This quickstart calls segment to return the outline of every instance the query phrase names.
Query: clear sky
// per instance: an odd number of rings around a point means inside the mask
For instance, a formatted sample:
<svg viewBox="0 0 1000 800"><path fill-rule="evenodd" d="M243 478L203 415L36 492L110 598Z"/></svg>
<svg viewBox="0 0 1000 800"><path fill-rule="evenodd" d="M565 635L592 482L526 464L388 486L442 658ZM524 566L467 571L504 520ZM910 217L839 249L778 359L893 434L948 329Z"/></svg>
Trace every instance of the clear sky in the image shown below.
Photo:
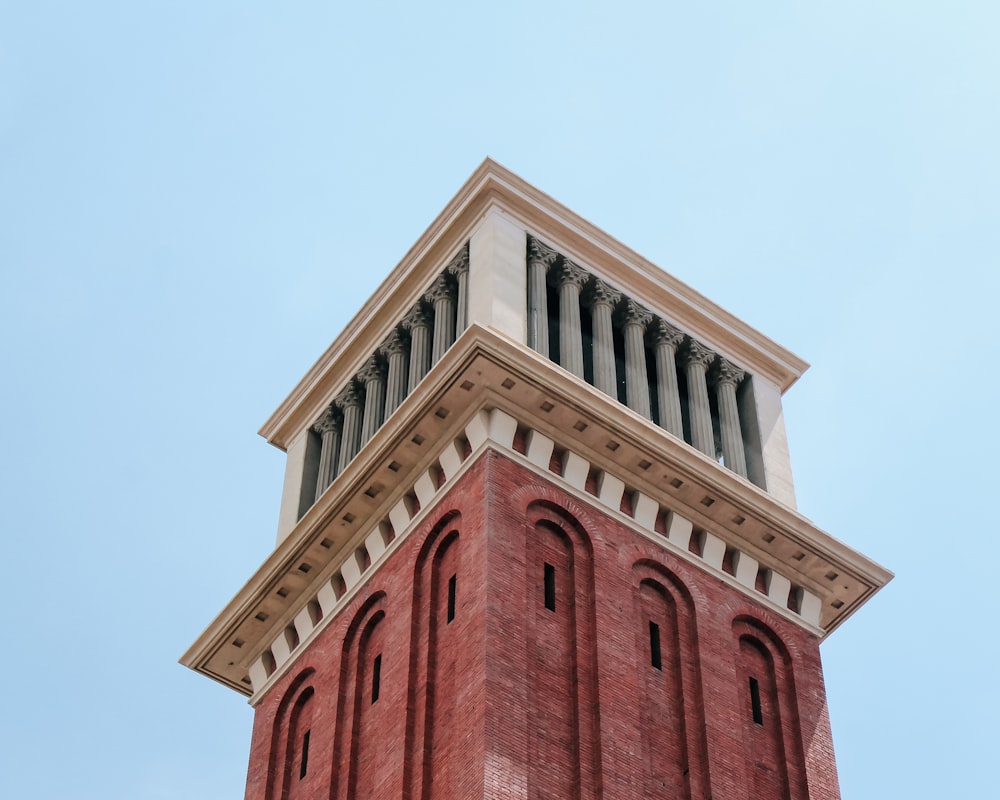
<svg viewBox="0 0 1000 800"><path fill-rule="evenodd" d="M0 415L6 426L0 500L0 563L6 580L0 755L0 796L9 798L188 800L242 798L252 716L245 699L175 663L273 547L284 457L254 433L487 154L815 365L786 396L786 415L801 512L897 573L897 578L822 646L844 800L996 796L998 680L997 494L1000 255L1000 8L993 0L788 2L371 3L139 0L0 2Z"/></svg>

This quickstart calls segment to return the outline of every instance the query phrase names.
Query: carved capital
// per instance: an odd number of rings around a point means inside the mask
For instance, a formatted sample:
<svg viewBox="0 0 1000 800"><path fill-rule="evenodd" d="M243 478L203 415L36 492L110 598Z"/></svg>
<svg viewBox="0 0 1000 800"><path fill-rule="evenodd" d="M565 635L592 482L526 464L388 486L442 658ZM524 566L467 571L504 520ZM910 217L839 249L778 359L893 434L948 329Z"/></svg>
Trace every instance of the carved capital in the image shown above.
<svg viewBox="0 0 1000 800"><path fill-rule="evenodd" d="M681 357L682 363L686 365L697 364L707 368L715 358L716 354L711 350L700 343L693 339L689 339L686 346L681 353Z"/></svg>
<svg viewBox="0 0 1000 800"><path fill-rule="evenodd" d="M411 331L415 328L422 327L426 328L430 326L433 318L432 313L426 307L423 302L418 302L404 317L401 324L407 331Z"/></svg>
<svg viewBox="0 0 1000 800"><path fill-rule="evenodd" d="M427 291L424 295L424 299L429 303L434 304L441 300L454 299L455 295L455 288L446 274L442 274L437 278L432 286Z"/></svg>
<svg viewBox="0 0 1000 800"><path fill-rule="evenodd" d="M377 354L371 356L355 377L366 385L374 381L383 380L386 374L386 365L383 359Z"/></svg>
<svg viewBox="0 0 1000 800"><path fill-rule="evenodd" d="M612 308L620 302L622 298L622 294L615 290L599 279L595 279L594 283L590 286L586 293L585 301L589 306L594 307L602 305L607 306Z"/></svg>
<svg viewBox="0 0 1000 800"><path fill-rule="evenodd" d="M394 355L406 355L408 350L407 333L403 329L396 327L390 334L383 343L379 346L378 351L383 357L388 358Z"/></svg>
<svg viewBox="0 0 1000 800"><path fill-rule="evenodd" d="M550 280L557 286L570 285L581 287L587 283L591 276L588 272L578 265L564 257L561 264L557 267L549 271Z"/></svg>
<svg viewBox="0 0 1000 800"><path fill-rule="evenodd" d="M321 435L330 432L339 432L341 427L341 418L332 405L326 409L321 417L312 425L312 430Z"/></svg>
<svg viewBox="0 0 1000 800"><path fill-rule="evenodd" d="M546 271L555 264L560 255L554 250L533 237L528 236L528 264L541 264Z"/></svg>
<svg viewBox="0 0 1000 800"><path fill-rule="evenodd" d="M447 273L456 277L461 274L468 272L469 266L469 250L468 245L465 245L445 269Z"/></svg>
<svg viewBox="0 0 1000 800"><path fill-rule="evenodd" d="M352 407L361 407L364 395L362 390L353 379L352 379L337 396L334 402L339 409L346 409Z"/></svg>
<svg viewBox="0 0 1000 800"><path fill-rule="evenodd" d="M737 367L730 362L720 356L713 366L711 373L711 378L714 384L718 386L729 384L735 387L743 380L746 374L745 371Z"/></svg>
<svg viewBox="0 0 1000 800"><path fill-rule="evenodd" d="M653 314L630 298L626 298L623 303L619 306L616 317L619 324L625 326L636 325L644 328L653 320Z"/></svg>
<svg viewBox="0 0 1000 800"><path fill-rule="evenodd" d="M685 335L677 328L661 319L655 319L648 329L648 335L650 343L658 345L666 345L676 349L683 342Z"/></svg>

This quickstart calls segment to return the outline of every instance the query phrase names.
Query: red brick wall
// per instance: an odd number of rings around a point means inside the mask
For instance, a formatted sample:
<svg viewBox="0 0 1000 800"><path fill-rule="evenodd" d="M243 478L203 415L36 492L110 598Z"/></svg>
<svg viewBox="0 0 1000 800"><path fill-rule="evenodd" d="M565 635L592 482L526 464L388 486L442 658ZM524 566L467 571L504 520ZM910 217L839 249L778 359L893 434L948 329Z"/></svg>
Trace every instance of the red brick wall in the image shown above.
<svg viewBox="0 0 1000 800"><path fill-rule="evenodd" d="M257 707L246 796L250 800L526 798L712 798L718 800L835 800L839 797L816 638L728 584L615 521L502 455L489 451L438 504L438 511L407 537L349 604L329 623ZM759 684L763 725L753 721L749 678ZM545 607L545 563L553 568L555 609ZM661 665L653 665L650 622L657 624ZM381 656L378 700L371 699L374 656ZM455 618L448 622L448 582L455 575ZM307 771L300 779L304 730L310 730Z"/></svg>

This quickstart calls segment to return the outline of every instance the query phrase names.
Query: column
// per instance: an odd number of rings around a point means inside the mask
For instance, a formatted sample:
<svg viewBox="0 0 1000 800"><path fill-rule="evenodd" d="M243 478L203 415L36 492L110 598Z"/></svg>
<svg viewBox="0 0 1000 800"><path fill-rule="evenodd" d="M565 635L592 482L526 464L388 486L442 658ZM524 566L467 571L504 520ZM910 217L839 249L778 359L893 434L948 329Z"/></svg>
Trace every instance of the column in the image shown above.
<svg viewBox="0 0 1000 800"><path fill-rule="evenodd" d="M719 413L721 440L724 465L744 478L748 477L741 425L739 417L736 390L745 375L744 371L720 357L714 366L711 376L716 387Z"/></svg>
<svg viewBox="0 0 1000 800"><path fill-rule="evenodd" d="M618 399L617 380L613 336L613 310L623 296L602 281L596 279L584 298L592 310L594 386L614 398Z"/></svg>
<svg viewBox="0 0 1000 800"><path fill-rule="evenodd" d="M652 314L647 310L630 299L626 299L619 311L619 319L624 329L626 376L626 402L629 407L646 418L651 420L651 413L648 378L645 356L645 329L652 320Z"/></svg>
<svg viewBox="0 0 1000 800"><path fill-rule="evenodd" d="M683 424L676 370L676 350L685 337L683 333L665 321L656 319L649 331L649 337L654 349L654 355L657 378L657 395L659 410L659 425L683 440Z"/></svg>
<svg viewBox="0 0 1000 800"><path fill-rule="evenodd" d="M410 340L410 347L407 389L407 394L412 392L427 372L430 365L430 333L431 315L422 302L418 302L403 319L402 325L409 332Z"/></svg>
<svg viewBox="0 0 1000 800"><path fill-rule="evenodd" d="M456 309L455 338L468 326L468 283L469 261L469 249L467 244L446 268L447 273L455 280L457 302Z"/></svg>
<svg viewBox="0 0 1000 800"><path fill-rule="evenodd" d="M715 358L715 353L694 340L689 340L682 356L686 370L691 437L691 444L696 448L715 460L715 448L710 405L707 387L707 367Z"/></svg>
<svg viewBox="0 0 1000 800"><path fill-rule="evenodd" d="M366 444L382 424L386 390L386 366L380 355L372 355L356 377L365 384L365 398L361 431L361 445Z"/></svg>
<svg viewBox="0 0 1000 800"><path fill-rule="evenodd" d="M589 278L589 274L564 256L562 265L554 271L554 282L559 291L560 309L559 329L560 349L560 365L583 380L584 377L582 335L580 315L580 300L581 288Z"/></svg>
<svg viewBox="0 0 1000 800"><path fill-rule="evenodd" d="M361 411L363 395L353 378L334 401L343 414L343 420L341 446L337 463L337 474L341 474L360 449L362 420Z"/></svg>
<svg viewBox="0 0 1000 800"><path fill-rule="evenodd" d="M406 336L403 330L396 328L379 348L379 352L387 362L387 374L386 393L383 420L387 419L406 397L407 391L407 347Z"/></svg>
<svg viewBox="0 0 1000 800"><path fill-rule="evenodd" d="M335 409L331 406L326 409L318 421L312 426L314 431L320 435L321 439L320 459L315 492L315 498L318 499L336 476L336 461L341 429L341 421Z"/></svg>
<svg viewBox="0 0 1000 800"><path fill-rule="evenodd" d="M549 329L546 285L548 271L558 258L557 253L533 237L528 238L528 343L530 347L544 356L549 357Z"/></svg>
<svg viewBox="0 0 1000 800"><path fill-rule="evenodd" d="M442 273L425 296L425 300L432 305L434 318L431 357L431 365L437 363L454 341L455 329L455 290L447 276Z"/></svg>

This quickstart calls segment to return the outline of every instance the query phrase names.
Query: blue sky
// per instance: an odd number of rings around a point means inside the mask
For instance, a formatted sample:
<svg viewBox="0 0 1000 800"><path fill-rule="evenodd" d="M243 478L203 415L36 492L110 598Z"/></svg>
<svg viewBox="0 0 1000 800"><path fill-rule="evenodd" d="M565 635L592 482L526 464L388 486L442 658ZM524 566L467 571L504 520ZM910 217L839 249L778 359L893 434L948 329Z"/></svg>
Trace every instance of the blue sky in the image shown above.
<svg viewBox="0 0 1000 800"><path fill-rule="evenodd" d="M179 666L175 660L273 547L284 458L254 433L487 154L814 364L785 399L800 510L827 530L894 570L898 578L822 646L844 800L991 796L1000 692L997 687L995 515L987 512L996 480L1000 270L1000 9L992 2L672 3L371 4L224 2L0 2L0 360L5 441L0 500L0 561L7 575L3 712L0 716L0 796L150 800L242 798L252 713L241 697Z"/></svg>

